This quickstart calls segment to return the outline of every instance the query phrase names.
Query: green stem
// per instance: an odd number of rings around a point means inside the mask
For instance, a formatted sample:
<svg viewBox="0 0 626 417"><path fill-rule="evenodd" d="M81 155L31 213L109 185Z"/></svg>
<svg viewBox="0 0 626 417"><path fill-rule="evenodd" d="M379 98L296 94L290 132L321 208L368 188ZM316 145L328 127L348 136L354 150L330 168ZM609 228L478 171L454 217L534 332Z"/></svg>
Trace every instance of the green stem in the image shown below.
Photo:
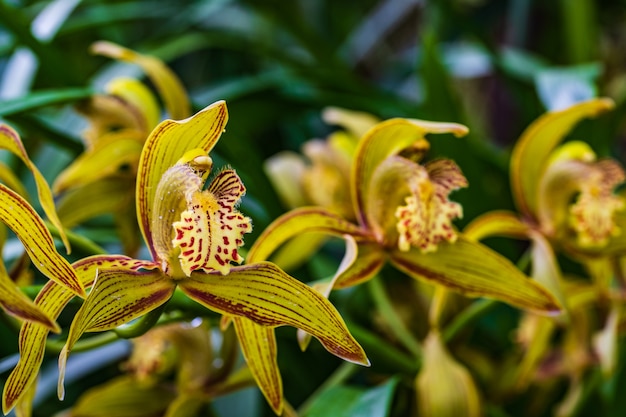
<svg viewBox="0 0 626 417"><path fill-rule="evenodd" d="M120 339L112 330L89 338L77 341L72 348L72 352L81 352L91 350L108 344ZM60 353L66 343L66 339L46 339L46 353L56 355Z"/></svg>
<svg viewBox="0 0 626 417"><path fill-rule="evenodd" d="M309 397L304 401L298 410L298 415L306 415L311 407L323 393L347 380L349 378L359 369L359 366L349 362L343 362Z"/></svg>
<svg viewBox="0 0 626 417"><path fill-rule="evenodd" d="M384 318L387 324L393 333L408 351L412 353L417 358L421 358L422 354L422 349L421 344L417 338L408 330L394 308L387 294L379 275L368 281L366 285L377 308Z"/></svg>
<svg viewBox="0 0 626 417"><path fill-rule="evenodd" d="M463 329L469 324L476 320L485 314L498 304L498 300L488 299L482 299L474 302L468 307L455 317L442 333L443 338L447 342L451 341Z"/></svg>
<svg viewBox="0 0 626 417"><path fill-rule="evenodd" d="M114 329L114 331L118 337L128 339L138 337L144 334L156 325L160 318L166 303L162 304L162 305L147 313L130 323L121 325Z"/></svg>

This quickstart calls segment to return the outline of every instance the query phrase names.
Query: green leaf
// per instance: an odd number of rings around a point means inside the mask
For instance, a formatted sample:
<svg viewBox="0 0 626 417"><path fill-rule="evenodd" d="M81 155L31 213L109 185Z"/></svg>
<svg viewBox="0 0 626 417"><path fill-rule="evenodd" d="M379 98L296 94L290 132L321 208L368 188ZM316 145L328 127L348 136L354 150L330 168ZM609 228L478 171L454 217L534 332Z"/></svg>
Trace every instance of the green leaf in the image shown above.
<svg viewBox="0 0 626 417"><path fill-rule="evenodd" d="M571 106L578 102L594 98L597 94L596 82L602 72L602 66L598 62L574 67L553 68L549 68L541 70L535 75L534 81L539 97L546 108L551 111L560 110Z"/></svg>
<svg viewBox="0 0 626 417"><path fill-rule="evenodd" d="M89 88L68 88L66 89L42 90L31 93L25 96L0 102L0 117L6 117L21 113L29 112L47 106L70 103L91 97L95 92Z"/></svg>
<svg viewBox="0 0 626 417"><path fill-rule="evenodd" d="M321 394L308 411L303 417L325 417L329 416L338 417L346 417L369 416L385 417L390 415L392 401L398 382L398 378L392 378L383 384L373 388L367 389L345 386L336 386Z"/></svg>

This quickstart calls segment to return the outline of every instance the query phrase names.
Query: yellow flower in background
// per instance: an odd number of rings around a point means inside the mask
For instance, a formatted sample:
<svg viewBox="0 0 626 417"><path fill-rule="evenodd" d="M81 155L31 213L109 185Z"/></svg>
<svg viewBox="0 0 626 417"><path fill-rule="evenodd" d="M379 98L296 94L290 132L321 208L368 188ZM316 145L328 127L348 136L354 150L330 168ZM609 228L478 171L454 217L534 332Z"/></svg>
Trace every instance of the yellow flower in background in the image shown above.
<svg viewBox="0 0 626 417"><path fill-rule="evenodd" d="M232 330L220 334L221 342L216 343L206 322L198 319L191 323L175 323L154 328L144 335L132 340L133 344L132 354L124 366L125 373L85 392L71 409L71 415L87 416L124 415L156 415L162 413L169 415L176 415L183 410L188 415L195 415L200 408L217 397L254 384L253 378L245 367L234 371L237 352L235 335Z"/></svg>
<svg viewBox="0 0 626 417"><path fill-rule="evenodd" d="M157 126L147 140L139 160L136 202L139 225L152 259L138 260L119 255L92 256L73 265L85 286L92 286L90 293L75 316L60 358L59 398L64 396L63 382L67 357L78 339L85 332L110 330L141 316L166 303L177 287L191 299L218 313L246 319L263 329L284 325L298 327L318 338L328 351L348 361L363 364L369 363L361 347L350 334L337 310L319 293L288 275L275 265L268 262L257 262L239 266L231 265L244 261L237 251L243 244L243 235L251 230L250 220L235 208L246 189L233 169L225 169L216 173L205 190L204 184L212 168L212 160L208 155L224 130L228 118L225 102L217 102L184 121L167 120ZM47 332L23 325L20 348L20 362L5 384L3 410L7 413L31 388L40 366ZM43 288L35 302L49 316L56 318L73 295L51 285ZM278 414L282 406L282 397L269 402Z"/></svg>
<svg viewBox="0 0 626 417"><path fill-rule="evenodd" d="M88 119L89 125L82 135L86 151L73 161L55 180L53 190L59 197L59 215L64 225L69 228L102 214L113 213L119 235L126 253L132 254L136 252L140 244L135 216L134 198L136 177L139 159L144 142L161 118L158 102L148 87L138 80L125 77L111 79L105 87L105 94L95 96L77 108ZM91 47L94 53L139 65L147 75L159 92L169 116L175 120L187 118L191 114L189 101L180 80L164 63L154 57L146 56L108 42L97 42Z"/></svg>

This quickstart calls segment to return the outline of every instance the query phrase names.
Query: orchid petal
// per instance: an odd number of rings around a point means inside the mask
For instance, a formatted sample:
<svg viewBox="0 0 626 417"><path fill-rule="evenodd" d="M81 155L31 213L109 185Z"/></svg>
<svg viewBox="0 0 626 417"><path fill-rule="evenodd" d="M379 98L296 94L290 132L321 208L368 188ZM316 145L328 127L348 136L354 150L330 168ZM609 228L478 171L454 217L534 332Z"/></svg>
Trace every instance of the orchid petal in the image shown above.
<svg viewBox="0 0 626 417"><path fill-rule="evenodd" d="M35 382L45 351L45 341L49 331L47 328L26 321L21 327L19 339L20 358L17 365L9 376L4 386L3 399L3 414L7 414L25 394L26 390ZM91 286L98 269L112 267L127 267L132 270L154 267L152 263L134 260L125 256L99 255L82 259L72 265L80 281L85 288ZM55 320L67 304L75 295L65 287L50 280L40 291L35 300L35 304L46 314Z"/></svg>
<svg viewBox="0 0 626 417"><path fill-rule="evenodd" d="M4 184L9 188L10 188L26 199L29 200L27 191L21 181L12 169L5 164L0 161L0 182Z"/></svg>
<svg viewBox="0 0 626 417"><path fill-rule="evenodd" d="M179 281L179 286L189 297L210 309L222 314L246 317L260 325L271 326L289 325L302 329L316 337L328 351L348 361L360 364L369 364L363 350L350 334L335 307L319 293L283 272L280 268L270 263L259 263L231 268L229 275L225 278L218 273L203 274L195 273L188 278Z"/></svg>
<svg viewBox="0 0 626 417"><path fill-rule="evenodd" d="M79 112L89 120L89 127L83 131L81 136L85 144L87 151L92 150L102 138L114 132L125 131L127 132L132 131L142 135L144 140L148 133L146 123L140 109L136 108L130 103L116 96L106 95L94 95L90 100L80 103L77 107L77 111Z"/></svg>
<svg viewBox="0 0 626 417"><path fill-rule="evenodd" d="M365 242L358 243L358 251L356 259L344 270L339 273L335 278L334 289L341 289L351 287L366 282L377 274L387 261L388 257L386 253L378 244Z"/></svg>
<svg viewBox="0 0 626 417"><path fill-rule="evenodd" d="M53 238L43 221L29 203L12 190L0 184L0 220L14 232L23 244L26 251L36 267L47 277L70 289L77 295L81 296L85 295L83 287L70 265L56 250Z"/></svg>
<svg viewBox="0 0 626 417"><path fill-rule="evenodd" d="M339 126L345 129L355 138L360 138L370 129L379 122L379 119L369 113L349 110L335 107L328 107L323 110L322 117L325 123Z"/></svg>
<svg viewBox="0 0 626 417"><path fill-rule="evenodd" d="M132 105L141 112L145 120L145 129L141 129L147 133L159 123L160 119L160 111L158 103L155 97L147 86L139 80L133 78L119 77L108 82L105 88L106 92L111 95L120 97Z"/></svg>
<svg viewBox="0 0 626 417"><path fill-rule="evenodd" d="M512 152L510 167L511 184L516 203L520 211L525 215L536 215L538 206L538 189L539 183L538 178L542 178L543 174L552 151L578 122L585 118L594 117L613 108L613 100L602 98L583 102L561 111L546 113L531 124L523 133Z"/></svg>
<svg viewBox="0 0 626 417"><path fill-rule="evenodd" d="M29 299L26 295L21 292L9 276L2 262L0 262L0 306L8 314L19 319L38 323L44 326L48 329L56 333L60 332L60 328L55 321L51 318Z"/></svg>
<svg viewBox="0 0 626 417"><path fill-rule="evenodd" d="M519 342L525 345L525 351L523 357L520 362L515 378L517 389L525 389L531 380L533 375L550 346L550 340L556 329L556 323L552 318L529 314L523 317L518 332L518 336Z"/></svg>
<svg viewBox="0 0 626 417"><path fill-rule="evenodd" d="M171 118L176 119L182 119L188 117L190 113L190 105L185 90L177 76L159 59L146 55L141 54L110 42L100 41L92 44L91 51L94 53L120 60L130 62L139 65L149 77L159 91Z"/></svg>
<svg viewBox="0 0 626 417"><path fill-rule="evenodd" d="M460 236L454 244L441 244L436 253L428 254L422 254L417 248L407 252L397 250L392 252L390 257L393 264L408 275L431 283L440 285L473 297L491 297L504 301L522 308L543 312L554 313L560 311L558 300L539 284L529 279L508 260L480 243L474 242Z"/></svg>
<svg viewBox="0 0 626 417"><path fill-rule="evenodd" d="M48 184L43 176L34 164L29 158L21 140L17 132L10 127L4 124L0 124L0 148L5 149L19 157L32 173L37 187L39 200L42 208L50 221L59 231L60 236L69 254L70 246L61 223L56 213L52 193Z"/></svg>
<svg viewBox="0 0 626 417"><path fill-rule="evenodd" d="M311 259L313 255L319 251L321 246L328 240L328 236L323 233L315 233L311 232L296 236L282 245L271 257L271 261L285 271L290 271L295 269Z"/></svg>
<svg viewBox="0 0 626 417"><path fill-rule="evenodd" d="M54 192L58 194L70 188L87 185L99 180L121 173L122 168L125 168L124 175L134 177L142 147L144 138L140 132L128 130L108 134L102 137L91 150L82 154L57 177L53 186Z"/></svg>
<svg viewBox="0 0 626 417"><path fill-rule="evenodd" d="M224 130L228 116L226 106L222 100L205 108L192 117L182 121L167 120L161 123L152 131L143 148L140 159L137 176L137 214L143 236L155 259L157 254L154 249L151 223L154 201L157 187L164 173L178 161L186 152L198 148L208 152L212 149Z"/></svg>
<svg viewBox="0 0 626 417"><path fill-rule="evenodd" d="M59 357L59 372L58 395L61 400L64 396L64 390L63 385L67 358L75 343L85 332L109 330L128 322L149 312L168 301L175 289L175 283L166 277L160 270L148 271L134 271L127 268L121 269L110 269L99 270L90 294L74 317L66 343Z"/></svg>
<svg viewBox="0 0 626 417"><path fill-rule="evenodd" d="M282 380L277 362L277 349L276 340L273 328L259 325L244 317L236 317L232 317L244 358L262 393L273 410L277 415L281 414L283 406L283 393Z"/></svg>
<svg viewBox="0 0 626 417"><path fill-rule="evenodd" d="M264 162L263 169L282 203L287 207L291 209L306 205L306 197L302 190L302 180L306 167L305 161L302 156L294 152L288 151L283 151L271 157Z"/></svg>
<svg viewBox="0 0 626 417"><path fill-rule="evenodd" d="M528 226L519 219L515 213L502 210L500 211L491 211L480 216L471 221L463 230L463 234L466 238L478 241L493 236L501 236L522 239L526 239L530 230Z"/></svg>
<svg viewBox="0 0 626 417"><path fill-rule="evenodd" d="M351 180L353 201L356 205L359 222L364 226L368 225L366 215L370 210L365 199L370 194L371 179L376 168L388 157L399 153L404 149L415 145L420 149L428 149L429 145L425 138L426 134L433 133L451 133L457 136L464 136L469 131L466 127L458 124L430 122L408 119L391 119L378 124L368 131L359 143L352 169L352 176Z"/></svg>
<svg viewBox="0 0 626 417"><path fill-rule="evenodd" d="M550 244L544 236L537 232L532 231L530 237L532 242L531 247L531 261L532 270L531 274L532 278L549 290L551 294L555 296L559 303L567 313L568 307L562 285L563 280L561 273L555 254Z"/></svg>
<svg viewBox="0 0 626 417"><path fill-rule="evenodd" d="M323 233L340 237L346 234L354 236L356 238L367 238L363 230L337 215L319 207L305 207L292 210L277 219L269 226L261 234L250 249L247 256L248 263L252 263L266 260L284 243L293 238L308 232Z"/></svg>

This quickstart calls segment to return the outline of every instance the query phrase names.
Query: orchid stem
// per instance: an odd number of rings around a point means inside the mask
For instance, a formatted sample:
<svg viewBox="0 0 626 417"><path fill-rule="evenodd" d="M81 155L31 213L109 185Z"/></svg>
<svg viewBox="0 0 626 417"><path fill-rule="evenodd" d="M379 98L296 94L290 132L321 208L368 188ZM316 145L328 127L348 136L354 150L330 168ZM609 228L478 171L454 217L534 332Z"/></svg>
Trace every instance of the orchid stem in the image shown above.
<svg viewBox="0 0 626 417"><path fill-rule="evenodd" d="M156 325L165 307L165 303L132 322L116 327L114 331L118 337L126 339L138 337L144 334Z"/></svg>
<svg viewBox="0 0 626 417"><path fill-rule="evenodd" d="M469 324L486 313L498 304L498 301L493 299L482 299L474 302L455 317L451 323L446 327L442 333L443 338L447 342L451 341L463 329Z"/></svg>
<svg viewBox="0 0 626 417"><path fill-rule="evenodd" d="M95 336L81 340L80 340L73 345L72 352L77 352L88 351L111 343L120 339L114 332L106 332ZM65 338L56 340L46 339L46 353L51 354L59 354L63 348L66 342Z"/></svg>
<svg viewBox="0 0 626 417"><path fill-rule="evenodd" d="M321 395L330 389L340 384L349 378L359 369L358 365L348 362L343 362L305 401L301 405L298 410L298 415L306 415L311 407Z"/></svg>
<svg viewBox="0 0 626 417"><path fill-rule="evenodd" d="M422 349L421 344L407 328L404 324L394 308L387 294L379 276L377 276L368 281L366 285L378 310L385 319L387 324L393 333L409 352L410 352L417 358L422 358Z"/></svg>

